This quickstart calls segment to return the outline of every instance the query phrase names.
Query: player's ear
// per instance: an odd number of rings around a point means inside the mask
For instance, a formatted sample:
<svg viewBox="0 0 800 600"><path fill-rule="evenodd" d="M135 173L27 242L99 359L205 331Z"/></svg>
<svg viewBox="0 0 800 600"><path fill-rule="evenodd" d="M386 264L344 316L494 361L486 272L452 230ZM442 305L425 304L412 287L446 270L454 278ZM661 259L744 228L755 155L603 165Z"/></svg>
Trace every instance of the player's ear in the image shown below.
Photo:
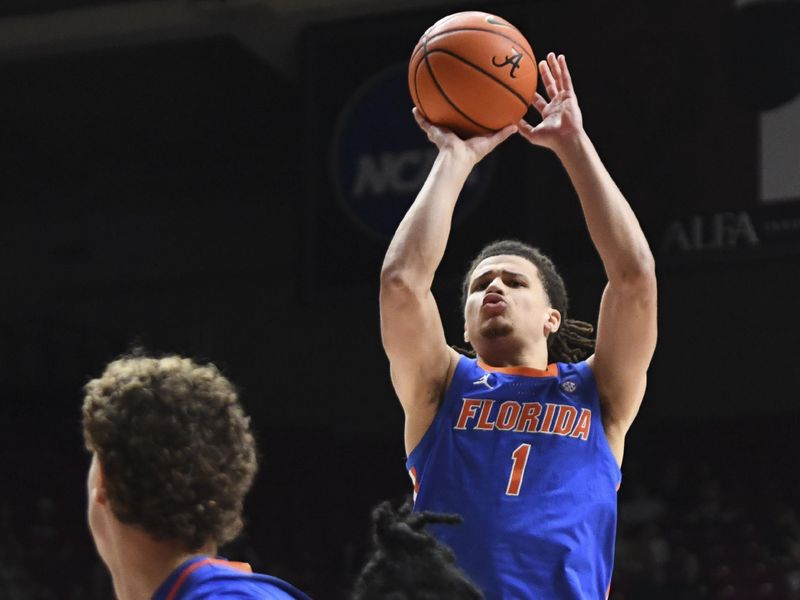
<svg viewBox="0 0 800 600"><path fill-rule="evenodd" d="M92 493L92 499L99 504L104 505L108 503L108 498L105 483L105 476L102 465L95 457L96 463L96 467L92 484L91 495Z"/></svg>
<svg viewBox="0 0 800 600"><path fill-rule="evenodd" d="M92 498L95 503L102 505L107 505L107 496L104 488L94 487L92 490Z"/></svg>
<svg viewBox="0 0 800 600"><path fill-rule="evenodd" d="M560 327L561 323L561 315L559 311L550 307L547 311L546 319L544 325L544 333L545 337L549 335L557 332Z"/></svg>

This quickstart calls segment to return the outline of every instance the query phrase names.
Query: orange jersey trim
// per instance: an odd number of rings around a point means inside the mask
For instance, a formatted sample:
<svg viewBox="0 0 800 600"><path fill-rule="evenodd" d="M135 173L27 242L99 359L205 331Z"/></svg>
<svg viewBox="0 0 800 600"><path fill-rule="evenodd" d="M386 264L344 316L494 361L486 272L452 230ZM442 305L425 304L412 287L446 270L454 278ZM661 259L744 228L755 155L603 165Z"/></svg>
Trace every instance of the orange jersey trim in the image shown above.
<svg viewBox="0 0 800 600"><path fill-rule="evenodd" d="M553 363L548 366L546 370L537 369L526 367L494 367L486 364L482 360L478 359L477 363L483 370L491 372L496 372L513 375L519 375L529 377L558 377L558 368L556 363Z"/></svg>
<svg viewBox="0 0 800 600"><path fill-rule="evenodd" d="M215 565L225 567L249 574L253 572L251 566L247 563L242 562L230 561L224 559L220 559L208 558L209 562Z"/></svg>
<svg viewBox="0 0 800 600"><path fill-rule="evenodd" d="M211 559L208 558L194 563L184 570L175 582L166 597L166 600L174 600L177 596L186 579L196 570L211 563Z"/></svg>
<svg viewBox="0 0 800 600"><path fill-rule="evenodd" d="M187 579L192 573L201 568L210 564L227 567L247 573L252 573L252 569L249 564L240 562L231 562L226 560L207 558L194 563L184 570L175 582L166 597L166 600L175 600L181 588Z"/></svg>

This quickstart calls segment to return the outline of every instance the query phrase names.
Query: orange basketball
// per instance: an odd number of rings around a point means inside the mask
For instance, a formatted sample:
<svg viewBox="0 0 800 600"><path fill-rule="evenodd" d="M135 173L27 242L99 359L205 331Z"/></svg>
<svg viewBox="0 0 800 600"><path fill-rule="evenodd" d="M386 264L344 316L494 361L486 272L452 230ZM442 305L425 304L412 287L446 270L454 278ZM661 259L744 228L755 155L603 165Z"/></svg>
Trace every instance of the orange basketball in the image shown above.
<svg viewBox="0 0 800 600"><path fill-rule="evenodd" d="M502 18L484 12L469 11L452 14L438 21L423 34L411 56L408 75L411 94L415 105L431 122L449 128L463 138L491 133L516 122L524 116L535 95L537 79L537 63L530 45L518 29Z"/></svg>

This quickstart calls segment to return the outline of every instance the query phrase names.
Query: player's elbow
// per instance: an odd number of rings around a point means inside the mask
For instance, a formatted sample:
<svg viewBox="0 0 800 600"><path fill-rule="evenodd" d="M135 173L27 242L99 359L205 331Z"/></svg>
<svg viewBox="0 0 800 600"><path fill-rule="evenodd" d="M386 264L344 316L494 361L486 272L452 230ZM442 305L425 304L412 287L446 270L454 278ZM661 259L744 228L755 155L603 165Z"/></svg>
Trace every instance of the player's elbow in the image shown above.
<svg viewBox="0 0 800 600"><path fill-rule="evenodd" d="M657 285L655 261L648 247L636 256L623 267L617 274L615 283L615 287L627 295L642 298L655 298L657 289Z"/></svg>
<svg viewBox="0 0 800 600"><path fill-rule="evenodd" d="M380 284L381 297L392 297L399 298L419 295L421 286L411 272L407 269L390 265L384 265L381 271Z"/></svg>
<svg viewBox="0 0 800 600"><path fill-rule="evenodd" d="M408 277L402 268L400 268L390 265L384 265L381 271L380 278L380 286L382 294L396 292L408 287Z"/></svg>

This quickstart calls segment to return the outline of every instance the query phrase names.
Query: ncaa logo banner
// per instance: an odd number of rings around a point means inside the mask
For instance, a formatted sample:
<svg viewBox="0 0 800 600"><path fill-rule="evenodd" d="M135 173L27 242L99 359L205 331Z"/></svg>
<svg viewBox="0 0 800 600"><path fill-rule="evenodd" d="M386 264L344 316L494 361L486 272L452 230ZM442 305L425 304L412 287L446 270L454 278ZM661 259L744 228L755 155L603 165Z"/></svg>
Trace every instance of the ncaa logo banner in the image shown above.
<svg viewBox="0 0 800 600"><path fill-rule="evenodd" d="M411 114L412 104L408 89L406 63L398 63L382 70L365 81L344 106L336 123L330 153L330 163L335 191L343 210L358 227L372 236L387 240L391 237L425 181L437 154L437 149L418 127ZM453 228L457 227L474 208L479 205L487 189L493 169L494 157L490 154L474 168L459 198L453 220Z"/></svg>

